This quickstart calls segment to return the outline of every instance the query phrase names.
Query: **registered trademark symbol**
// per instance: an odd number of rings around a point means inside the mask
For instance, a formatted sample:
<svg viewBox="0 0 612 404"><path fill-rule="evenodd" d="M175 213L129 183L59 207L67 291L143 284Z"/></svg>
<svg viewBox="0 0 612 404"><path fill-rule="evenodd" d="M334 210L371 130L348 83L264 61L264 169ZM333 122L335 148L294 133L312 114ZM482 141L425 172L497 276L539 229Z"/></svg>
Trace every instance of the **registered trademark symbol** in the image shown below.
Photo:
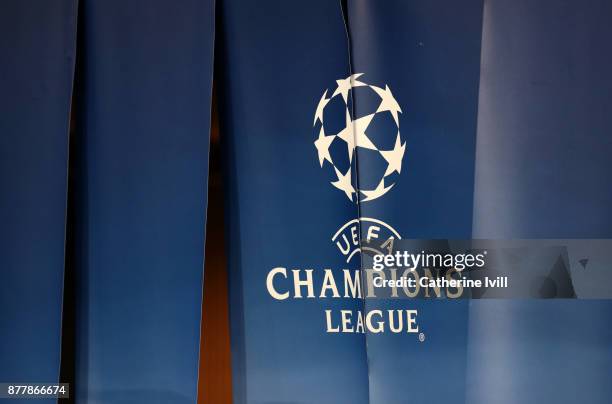
<svg viewBox="0 0 612 404"><path fill-rule="evenodd" d="M419 334L418 338L420 342L424 342L426 338L424 333L419 333Z"/></svg>

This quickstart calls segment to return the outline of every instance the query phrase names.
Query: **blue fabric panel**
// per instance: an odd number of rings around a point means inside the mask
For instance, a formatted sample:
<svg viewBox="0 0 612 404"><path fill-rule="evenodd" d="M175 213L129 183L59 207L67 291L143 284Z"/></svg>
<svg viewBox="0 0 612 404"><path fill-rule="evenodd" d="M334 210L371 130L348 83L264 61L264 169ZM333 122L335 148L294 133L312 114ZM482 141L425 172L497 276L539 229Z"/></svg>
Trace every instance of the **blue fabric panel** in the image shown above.
<svg viewBox="0 0 612 404"><path fill-rule="evenodd" d="M485 23L483 33L483 73L481 82L474 224L475 238L609 238L612 234L612 134L612 54L608 51L612 29L609 20L612 15L612 4L604 0L571 1L559 2L548 0L535 2L522 0L513 2L497 1L489 2L485 8Z"/></svg>
<svg viewBox="0 0 612 404"><path fill-rule="evenodd" d="M5 0L0 7L0 326L0 381L5 382L40 382L55 383L59 381L62 300L66 209L69 123L76 41L76 0L46 1Z"/></svg>
<svg viewBox="0 0 612 404"><path fill-rule="evenodd" d="M367 366L364 334L327 334L325 310L359 310L363 303L358 299L307 298L278 301L272 298L266 288L266 276L272 268L313 269L314 285L321 285L324 269L329 268L340 278L343 268L359 269L358 261L348 264L330 239L343 224L357 217L357 206L331 185L333 169L326 160L321 168L314 144L321 124L312 125L315 110L326 87L330 96L336 85L335 81L349 76L348 43L339 2L326 0L302 2L274 1L249 2L230 0L223 2L222 18L223 32L221 63L224 67L220 87L222 140L225 144L227 191L227 228L230 286L230 303L234 401L238 403L345 403L356 404L368 402ZM345 115L342 110L339 115L332 115L326 123L342 125ZM277 287L293 291L292 280L280 280Z"/></svg>
<svg viewBox="0 0 612 404"><path fill-rule="evenodd" d="M474 230L476 238L610 238L612 234L612 135L612 57L610 51L612 3L601 0L573 1L487 1L484 17L483 47L476 171ZM572 402L608 403L612 394L608 377L612 372L612 304L603 300L505 301L482 301L471 302L467 403L490 403L493 396L499 404L511 403ZM589 258L591 250L575 248L569 265L577 265L580 258Z"/></svg>
<svg viewBox="0 0 612 404"><path fill-rule="evenodd" d="M394 185L387 193L376 199L360 202L360 216L381 220L393 228L404 238L470 238L472 229L474 172L483 0L460 1L434 0L386 1L348 0L353 72L364 74L358 79L382 89L388 86L402 111L398 116L402 144L405 148L400 173L394 172L384 178L384 186ZM425 403L460 402L464 399L468 321L468 302L463 300L455 301L419 298L404 300L395 299L367 299L367 311L418 309L417 323L426 340L419 343L418 334L368 333L367 339L370 380L370 403ZM386 171L387 164L379 165L380 156L365 148L358 148L358 166L360 189L373 189ZM380 123L381 113L377 113L365 132L380 150L394 150L397 127ZM382 100L377 96L371 98L357 87L353 96L357 118L374 112ZM362 228L362 239L367 240L367 228Z"/></svg>
<svg viewBox="0 0 612 404"><path fill-rule="evenodd" d="M176 2L167 0L111 1L83 0L82 64L79 73L79 119L77 199L78 284L77 343L77 403L196 403L202 290L214 32L214 2L198 0Z"/></svg>

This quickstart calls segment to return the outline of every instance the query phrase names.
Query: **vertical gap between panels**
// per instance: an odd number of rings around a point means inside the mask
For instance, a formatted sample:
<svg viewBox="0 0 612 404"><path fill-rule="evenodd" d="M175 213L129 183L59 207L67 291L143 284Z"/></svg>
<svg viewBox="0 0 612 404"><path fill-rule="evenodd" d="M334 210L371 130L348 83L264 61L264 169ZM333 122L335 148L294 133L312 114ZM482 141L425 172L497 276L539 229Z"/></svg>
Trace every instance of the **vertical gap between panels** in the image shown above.
<svg viewBox="0 0 612 404"><path fill-rule="evenodd" d="M63 300L62 307L60 374L60 383L70 383L70 397L61 401L67 403L75 403L76 375L76 287L77 283L76 264L77 260L76 235L76 191L77 155L76 148L80 141L80 134L78 122L80 94L80 83L82 55L80 51L82 46L81 34L83 22L81 10L82 2L76 0L75 21L75 56L72 89L69 116L67 177L65 239Z"/></svg>
<svg viewBox="0 0 612 404"><path fill-rule="evenodd" d="M218 108L217 97L217 86L215 81L213 88L211 119L209 167L208 196L205 242L203 302L202 308L200 353L198 387L198 403L232 403L231 363L228 295L227 253L225 244L224 183Z"/></svg>

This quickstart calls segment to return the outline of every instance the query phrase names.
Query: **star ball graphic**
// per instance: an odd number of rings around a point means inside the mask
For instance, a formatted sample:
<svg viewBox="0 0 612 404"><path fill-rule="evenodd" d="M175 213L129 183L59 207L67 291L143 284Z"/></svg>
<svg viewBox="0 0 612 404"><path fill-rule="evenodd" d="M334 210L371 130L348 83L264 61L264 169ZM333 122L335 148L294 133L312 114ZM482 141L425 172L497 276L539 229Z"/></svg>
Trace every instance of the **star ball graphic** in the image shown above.
<svg viewBox="0 0 612 404"><path fill-rule="evenodd" d="M328 88L324 91L316 108L313 125L318 136L314 142L317 152L320 166L329 168L331 178L331 185L343 192L351 202L365 202L374 200L386 194L395 184L397 177L401 172L406 145L400 134L399 115L402 111L387 84L384 88L368 84L359 79L364 73L359 73L340 80L336 80L337 86L330 96ZM359 166L368 168L359 170L359 185L353 177L357 162L358 154Z"/></svg>

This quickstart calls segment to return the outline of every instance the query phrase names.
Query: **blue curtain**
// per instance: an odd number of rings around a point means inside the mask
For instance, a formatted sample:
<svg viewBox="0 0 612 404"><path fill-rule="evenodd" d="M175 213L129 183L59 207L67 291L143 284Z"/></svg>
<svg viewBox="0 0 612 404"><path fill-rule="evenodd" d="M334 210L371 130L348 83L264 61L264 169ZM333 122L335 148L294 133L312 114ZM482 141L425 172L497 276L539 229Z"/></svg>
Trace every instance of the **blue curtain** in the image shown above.
<svg viewBox="0 0 612 404"><path fill-rule="evenodd" d="M359 189L374 189L384 173L384 186L392 186L388 192L375 199L363 198L359 205L361 216L381 220L392 227L405 239L446 239L471 237L481 44L483 0L474 0L457 2L442 0L384 1L348 0L348 21L353 72L363 74L359 80L389 91L402 109L397 115L397 125L381 121L382 111L374 115L365 132L381 151L403 150L403 159L396 171L389 172L387 160L381 161L379 153L364 147L357 148ZM464 396L469 313L468 300L457 300L395 297L366 299L366 311L418 310L418 326L427 340L422 343L415 334L367 333L370 403L441 402L461 402ZM354 98L357 119L378 110L380 99L356 86ZM361 238L367 240L370 226L362 226ZM397 388L409 380L409 390ZM454 375L441 381L441 372ZM362 268L371 268L364 259Z"/></svg>
<svg viewBox="0 0 612 404"><path fill-rule="evenodd" d="M474 237L479 238L556 238L595 239L612 237L611 137L612 89L612 57L608 51L612 28L609 23L612 3L598 0L557 2L520 0L511 2L491 1L485 3L481 78L480 85L474 214ZM540 403L544 402L571 403L582 400L592 403L608 403L612 392L607 375L611 374L612 306L609 300L472 300L470 309L469 348L466 403ZM570 250L568 271L586 271L577 263L581 258L594 257L589 247Z"/></svg>
<svg viewBox="0 0 612 404"><path fill-rule="evenodd" d="M311 0L307 1L183 0L3 0L0 13L0 382L50 383L59 381L61 361L74 361L73 399L79 404L193 404L197 402L204 256L213 80L216 89L222 146L225 229L228 261L233 400L237 403L402 403L406 402L525 403L610 402L612 365L612 303L604 299L500 300L368 298L370 252L392 251L397 239L544 238L605 239L612 235L612 135L612 58L610 51L612 4L605 0L463 0ZM387 313L408 308L418 311L419 333L376 332L357 321L372 311ZM567 256L570 275L592 251L588 244L581 244ZM61 333L74 324L74 353L61 352L71 340ZM64 301L66 272L74 300ZM61 318L74 310L74 319Z"/></svg>
<svg viewBox="0 0 612 404"><path fill-rule="evenodd" d="M60 363L61 325L67 190L69 118L76 48L76 0L63 0L54 2L5 0L0 7L0 270L0 381L5 382L58 382Z"/></svg>
<svg viewBox="0 0 612 404"><path fill-rule="evenodd" d="M102 1L84 0L81 9L82 33L80 47L82 62L78 73L79 101L76 180L77 300L76 365L77 403L195 403L197 393L209 144L214 24L214 1Z"/></svg>
<svg viewBox="0 0 612 404"><path fill-rule="evenodd" d="M273 268L284 267L289 274L299 268L301 278L307 277L305 270L313 269L314 283L321 283L323 266L330 265L336 275L342 274L344 259L329 240L339 226L358 216L357 205L348 202L329 185L329 179L321 169L312 138L314 109L326 88L349 75L349 56L342 10L338 2L323 0L304 2L247 2L231 0L222 2L220 57L221 73L220 96L221 127L227 184L226 224L229 266L233 389L235 403L333 403L348 402L356 404L368 402L367 366L364 335L360 334L328 335L323 332L325 321L325 310L358 309L363 305L360 300L317 301L309 298L277 301L266 290L266 278ZM278 277L278 288L292 288L292 280ZM341 125L346 117L342 114L334 118ZM359 269L358 260L348 269Z"/></svg>

